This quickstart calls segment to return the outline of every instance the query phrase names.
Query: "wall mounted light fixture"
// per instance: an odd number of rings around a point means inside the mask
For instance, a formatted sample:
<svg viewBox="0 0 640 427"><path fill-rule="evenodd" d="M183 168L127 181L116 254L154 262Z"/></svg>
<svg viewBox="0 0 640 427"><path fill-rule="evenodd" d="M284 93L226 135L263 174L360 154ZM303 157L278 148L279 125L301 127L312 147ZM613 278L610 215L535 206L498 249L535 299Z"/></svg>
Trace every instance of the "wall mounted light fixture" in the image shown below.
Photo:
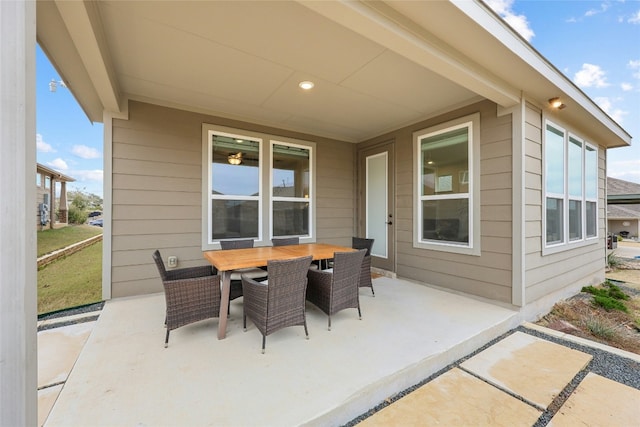
<svg viewBox="0 0 640 427"><path fill-rule="evenodd" d="M560 109L564 109L566 106L560 99L559 97L555 97L548 100L549 104L552 108L560 110Z"/></svg>

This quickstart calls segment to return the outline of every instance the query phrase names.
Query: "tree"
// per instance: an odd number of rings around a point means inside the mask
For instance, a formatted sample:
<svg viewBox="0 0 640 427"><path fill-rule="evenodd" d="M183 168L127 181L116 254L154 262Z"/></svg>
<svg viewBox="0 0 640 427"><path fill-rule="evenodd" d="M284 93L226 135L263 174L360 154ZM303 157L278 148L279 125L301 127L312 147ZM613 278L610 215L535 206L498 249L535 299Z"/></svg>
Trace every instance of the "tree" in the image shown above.
<svg viewBox="0 0 640 427"><path fill-rule="evenodd" d="M68 212L68 219L69 223L78 224L82 224L87 221L89 210L102 210L103 199L96 195L77 190L72 190L67 193L68 199L71 201Z"/></svg>

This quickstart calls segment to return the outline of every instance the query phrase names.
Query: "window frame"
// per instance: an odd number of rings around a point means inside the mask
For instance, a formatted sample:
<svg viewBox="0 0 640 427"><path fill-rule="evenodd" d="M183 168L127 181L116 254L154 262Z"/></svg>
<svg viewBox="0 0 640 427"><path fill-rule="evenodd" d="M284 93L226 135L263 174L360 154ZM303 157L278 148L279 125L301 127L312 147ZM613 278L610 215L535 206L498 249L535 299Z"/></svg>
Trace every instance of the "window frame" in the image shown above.
<svg viewBox="0 0 640 427"><path fill-rule="evenodd" d="M202 238L201 242L202 250L211 250L220 249L220 240L212 240L212 203L213 199L236 200L258 200L258 237L254 239L254 246L270 246L273 233L272 207L274 198L272 186L273 154L272 148L274 144L301 147L309 150L309 166L310 170L309 195L309 235L300 237L300 243L308 243L315 242L316 236L316 202L316 165L315 154L316 146L314 142L301 140L243 129L226 127L202 123L202 178L201 234ZM211 141L214 134L250 140L259 141L259 196L242 196L212 195L212 171L211 158L213 145Z"/></svg>
<svg viewBox="0 0 640 427"><path fill-rule="evenodd" d="M598 214L599 202L598 192L599 168L598 163L599 147L589 142L572 131L552 120L544 117L542 136L542 181L543 185L542 194L542 254L546 255L560 252L587 245L596 244L599 238ZM549 126L563 133L563 194L550 192L547 188L547 179L549 172L549 166L547 152L547 134ZM547 212L547 202L549 198L562 200L562 240L551 243L547 242L548 217ZM570 148L574 141L580 143L580 176L581 196L572 195L570 184L570 177L571 163ZM596 190L596 198L587 197L587 177L588 173L586 153L588 148L596 153L595 170ZM580 202L580 238L572 238L570 234L570 202ZM595 203L596 216L595 221L595 236L587 236L587 203Z"/></svg>
<svg viewBox="0 0 640 427"><path fill-rule="evenodd" d="M314 189L314 163L314 150L309 145L285 141L281 138L269 140L269 213L269 239L274 239L274 217L273 212L274 206L274 202L282 202L305 203L309 203L309 234L305 235L296 235L276 236L279 237L299 237L301 242L306 241L310 241L316 233L313 233L315 216L310 213L314 211L315 190ZM273 179L273 171L274 149L274 145L279 145L297 148L305 149L309 151L309 198L299 197L290 197L274 196L273 193L274 184Z"/></svg>
<svg viewBox="0 0 640 427"><path fill-rule="evenodd" d="M416 248L478 256L481 254L480 215L480 112L455 119L413 132L414 155L414 172L413 187L414 215L413 247ZM465 197L460 197L461 193L456 193L448 195L440 195L422 196L422 154L421 139L430 137L466 127L468 129L468 157L467 168L468 190ZM424 225L422 204L423 200L440 200L463 199L468 199L468 218L469 240L468 244L449 241L430 240L422 238Z"/></svg>

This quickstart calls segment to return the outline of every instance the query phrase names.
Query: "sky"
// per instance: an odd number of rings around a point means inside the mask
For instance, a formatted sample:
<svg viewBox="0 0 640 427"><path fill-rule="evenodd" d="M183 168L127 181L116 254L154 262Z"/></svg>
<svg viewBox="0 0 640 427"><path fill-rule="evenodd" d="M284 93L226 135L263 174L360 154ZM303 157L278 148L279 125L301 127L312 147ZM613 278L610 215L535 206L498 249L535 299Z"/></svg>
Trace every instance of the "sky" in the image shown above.
<svg viewBox="0 0 640 427"><path fill-rule="evenodd" d="M486 0L488 4L546 58L590 97L633 137L633 146L608 150L608 176L640 183L640 0L593 1L571 0ZM101 123L91 123L68 90L60 84L61 78L38 47L36 60L37 98L36 104L37 161L77 180L67 186L68 190L79 190L103 197L103 127ZM57 91L50 91L50 80L57 81Z"/></svg>
<svg viewBox="0 0 640 427"><path fill-rule="evenodd" d="M620 0L611 1L549 0L488 0L485 2L527 40L541 54L562 72L632 136L632 146L607 150L607 176L640 183L640 1Z"/></svg>

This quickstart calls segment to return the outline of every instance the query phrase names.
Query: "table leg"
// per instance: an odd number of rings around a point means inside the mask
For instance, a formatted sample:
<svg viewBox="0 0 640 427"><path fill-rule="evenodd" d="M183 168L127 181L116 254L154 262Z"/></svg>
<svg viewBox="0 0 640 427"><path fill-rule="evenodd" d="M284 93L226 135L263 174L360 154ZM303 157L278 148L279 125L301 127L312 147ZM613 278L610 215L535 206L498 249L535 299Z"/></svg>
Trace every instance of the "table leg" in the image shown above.
<svg viewBox="0 0 640 427"><path fill-rule="evenodd" d="M218 337L219 340L225 338L229 304L230 288L230 283L231 271L221 271L222 281L222 291L219 316Z"/></svg>

